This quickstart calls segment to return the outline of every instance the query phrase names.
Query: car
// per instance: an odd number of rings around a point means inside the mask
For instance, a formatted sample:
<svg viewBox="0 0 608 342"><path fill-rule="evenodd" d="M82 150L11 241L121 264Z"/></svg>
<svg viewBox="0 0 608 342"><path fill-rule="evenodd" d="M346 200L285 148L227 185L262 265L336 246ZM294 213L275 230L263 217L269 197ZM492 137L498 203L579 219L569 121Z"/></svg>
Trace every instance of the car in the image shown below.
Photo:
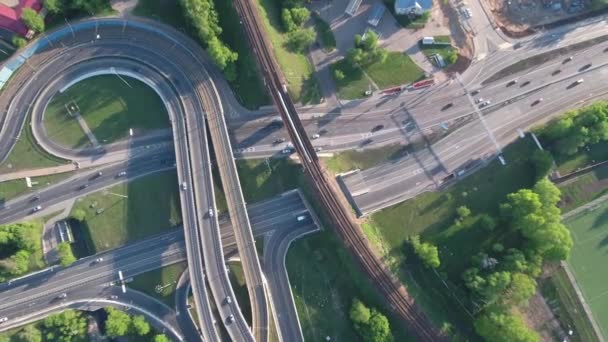
<svg viewBox="0 0 608 342"><path fill-rule="evenodd" d="M227 304L231 304L232 302L231 298L230 296L226 296L225 301Z"/></svg>
<svg viewBox="0 0 608 342"><path fill-rule="evenodd" d="M579 71L583 71L589 69L592 65L593 64L590 63L586 64L579 69Z"/></svg>
<svg viewBox="0 0 608 342"><path fill-rule="evenodd" d="M275 144L279 144L284 142L287 140L284 138L278 138L274 140L273 143L273 144L277 145Z"/></svg>
<svg viewBox="0 0 608 342"><path fill-rule="evenodd" d="M42 208L42 206L38 205L39 206L35 206L32 210L34 211L32 212L37 212L41 210Z"/></svg>
<svg viewBox="0 0 608 342"><path fill-rule="evenodd" d="M270 123L270 127L277 128L282 128L283 126L284 125L282 120L280 119L275 119Z"/></svg>
<svg viewBox="0 0 608 342"><path fill-rule="evenodd" d="M118 177L126 176L126 171L122 171L118 173L117 176Z"/></svg>
<svg viewBox="0 0 608 342"><path fill-rule="evenodd" d="M118 299L118 296L116 295L111 295L110 294L109 299L114 300Z"/></svg>
<svg viewBox="0 0 608 342"><path fill-rule="evenodd" d="M101 177L103 174L102 170L101 172L100 170L97 174L97 177Z"/></svg>
<svg viewBox="0 0 608 342"><path fill-rule="evenodd" d="M321 147L316 147L315 150L315 152L320 152L324 149Z"/></svg>
<svg viewBox="0 0 608 342"><path fill-rule="evenodd" d="M82 190L86 189L89 185L90 184L83 184L78 188L81 190Z"/></svg>
<svg viewBox="0 0 608 342"><path fill-rule="evenodd" d="M453 107L453 103L449 103L445 105L440 109L443 111L448 109L452 107Z"/></svg>
<svg viewBox="0 0 608 342"><path fill-rule="evenodd" d="M553 76L557 75L561 73L561 69L558 69L552 72L552 76Z"/></svg>
<svg viewBox="0 0 608 342"><path fill-rule="evenodd" d="M284 154L290 154L294 151L290 148L284 148L281 152Z"/></svg>
<svg viewBox="0 0 608 342"><path fill-rule="evenodd" d="M524 87L530 84L530 81L527 81L523 82L520 86L520 87Z"/></svg>
<svg viewBox="0 0 608 342"><path fill-rule="evenodd" d="M182 182L181 187L182 191L183 191L187 190L187 186L186 182Z"/></svg>
<svg viewBox="0 0 608 342"><path fill-rule="evenodd" d="M300 222L306 219L306 216L304 215L298 215L300 216L296 216L298 217L296 218L298 222Z"/></svg>
<svg viewBox="0 0 608 342"><path fill-rule="evenodd" d="M235 320L234 315L230 314L232 315L229 315L228 319L229 323L233 323Z"/></svg>
<svg viewBox="0 0 608 342"><path fill-rule="evenodd" d="M511 81L507 83L507 87L514 85L518 83L518 80L514 79L516 80L511 80Z"/></svg>
<svg viewBox="0 0 608 342"><path fill-rule="evenodd" d="M567 63L573 60L573 56L571 56L567 58L563 61L563 64Z"/></svg>
<svg viewBox="0 0 608 342"><path fill-rule="evenodd" d="M377 125L372 128L371 132L376 132L382 130L384 127L384 125L380 124L381 125Z"/></svg>
<svg viewBox="0 0 608 342"><path fill-rule="evenodd" d="M104 260L103 257L99 257L95 259L95 263L99 263L103 261Z"/></svg>
<svg viewBox="0 0 608 342"><path fill-rule="evenodd" d="M473 94L473 96L478 94L480 93L480 89L476 89L475 91L474 89L471 93L472 96Z"/></svg>
<svg viewBox="0 0 608 342"><path fill-rule="evenodd" d="M483 103L484 101L484 99L480 97L481 98L476 99L475 102L476 103Z"/></svg>
<svg viewBox="0 0 608 342"><path fill-rule="evenodd" d="M485 100L484 106L487 106L491 104L491 102L492 101L488 100L486 102Z"/></svg>
<svg viewBox="0 0 608 342"><path fill-rule="evenodd" d="M209 208L208 213L210 218L214 217L214 210L213 208Z"/></svg>
<svg viewBox="0 0 608 342"><path fill-rule="evenodd" d="M4 317L0 318L0 323L2 323L8 321L8 317Z"/></svg>
<svg viewBox="0 0 608 342"><path fill-rule="evenodd" d="M361 142L360 146L365 146L370 144L374 141L373 140L369 138Z"/></svg>
<svg viewBox="0 0 608 342"><path fill-rule="evenodd" d="M543 100L543 98L540 98L536 100L530 105L534 106L542 102Z"/></svg>
<svg viewBox="0 0 608 342"><path fill-rule="evenodd" d="M67 298L67 293L63 293L59 295L55 298L59 299L63 299Z"/></svg>
<svg viewBox="0 0 608 342"><path fill-rule="evenodd" d="M313 139L317 139L321 136L318 134L314 134L310 137Z"/></svg>
<svg viewBox="0 0 608 342"><path fill-rule="evenodd" d="M577 79L576 84L580 84L584 82L584 78L583 80L582 78L578 80Z"/></svg>
<svg viewBox="0 0 608 342"><path fill-rule="evenodd" d="M365 96L370 96L374 93L370 90L366 90L364 93Z"/></svg>
<svg viewBox="0 0 608 342"><path fill-rule="evenodd" d="M31 198L32 203L34 201L36 201L40 199L40 196L41 195L37 194L35 195Z"/></svg>

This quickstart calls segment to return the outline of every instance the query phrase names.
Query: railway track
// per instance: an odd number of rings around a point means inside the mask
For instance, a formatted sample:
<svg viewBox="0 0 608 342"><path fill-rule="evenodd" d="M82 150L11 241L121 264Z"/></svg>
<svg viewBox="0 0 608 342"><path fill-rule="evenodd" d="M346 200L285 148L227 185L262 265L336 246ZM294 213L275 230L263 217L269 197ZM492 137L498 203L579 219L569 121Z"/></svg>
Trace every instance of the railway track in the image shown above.
<svg viewBox="0 0 608 342"><path fill-rule="evenodd" d="M326 177L317 157L314 149L297 114L295 106L287 93L282 75L265 34L260 29L261 23L252 0L236 0L234 4L241 18L252 49L263 74L264 80L269 92L278 108L294 146L311 180L317 194L339 236L347 249L355 258L370 279L381 292L389 307L408 325L409 331L422 341L436 341L444 339L423 312L416 306L404 287L392 274L376 255L359 228L352 220L346 208L340 203L334 190Z"/></svg>

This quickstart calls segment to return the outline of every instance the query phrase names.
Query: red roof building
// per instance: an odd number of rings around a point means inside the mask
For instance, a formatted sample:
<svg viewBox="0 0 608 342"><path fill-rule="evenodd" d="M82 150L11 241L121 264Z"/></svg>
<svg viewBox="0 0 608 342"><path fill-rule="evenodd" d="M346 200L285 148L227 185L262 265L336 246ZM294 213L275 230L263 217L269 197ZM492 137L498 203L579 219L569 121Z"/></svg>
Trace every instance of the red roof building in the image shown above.
<svg viewBox="0 0 608 342"><path fill-rule="evenodd" d="M19 4L13 7L8 6L0 3L0 27L25 36L28 30L24 23L20 20L22 11L25 8L31 8L37 11L37 12L41 10L42 6L42 0L19 0Z"/></svg>

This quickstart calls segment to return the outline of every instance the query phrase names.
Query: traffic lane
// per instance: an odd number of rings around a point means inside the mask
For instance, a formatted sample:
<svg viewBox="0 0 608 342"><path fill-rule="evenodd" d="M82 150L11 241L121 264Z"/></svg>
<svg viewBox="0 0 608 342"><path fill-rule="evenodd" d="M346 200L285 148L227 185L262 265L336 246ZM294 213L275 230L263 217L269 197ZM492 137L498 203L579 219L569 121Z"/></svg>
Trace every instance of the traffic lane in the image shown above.
<svg viewBox="0 0 608 342"><path fill-rule="evenodd" d="M167 171L173 169L173 157L169 149L152 155L87 171L80 171L76 175L49 187L44 188L33 194L27 194L14 199L0 205L0 224L17 221L26 218L33 218L48 214L44 209L54 204L68 200L85 196L121 182L133 180L157 172ZM34 212L36 205L43 208L38 212ZM122 172L127 172L124 176L118 176Z"/></svg>
<svg viewBox="0 0 608 342"><path fill-rule="evenodd" d="M200 339L199 329L196 325L192 316L191 309L189 302L189 298L191 291L190 279L189 274L189 270L186 268L178 280L175 291L175 307L177 319L177 323L184 334L191 336L199 336Z"/></svg>

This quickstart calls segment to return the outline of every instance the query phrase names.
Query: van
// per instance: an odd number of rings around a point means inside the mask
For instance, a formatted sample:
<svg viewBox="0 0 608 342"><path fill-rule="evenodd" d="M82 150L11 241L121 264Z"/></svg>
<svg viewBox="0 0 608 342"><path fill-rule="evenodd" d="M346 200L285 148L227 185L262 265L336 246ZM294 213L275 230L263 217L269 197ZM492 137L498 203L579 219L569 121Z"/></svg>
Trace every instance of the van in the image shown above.
<svg viewBox="0 0 608 342"><path fill-rule="evenodd" d="M300 222L306 219L306 216L304 215L299 215L301 216L297 216L297 221Z"/></svg>

